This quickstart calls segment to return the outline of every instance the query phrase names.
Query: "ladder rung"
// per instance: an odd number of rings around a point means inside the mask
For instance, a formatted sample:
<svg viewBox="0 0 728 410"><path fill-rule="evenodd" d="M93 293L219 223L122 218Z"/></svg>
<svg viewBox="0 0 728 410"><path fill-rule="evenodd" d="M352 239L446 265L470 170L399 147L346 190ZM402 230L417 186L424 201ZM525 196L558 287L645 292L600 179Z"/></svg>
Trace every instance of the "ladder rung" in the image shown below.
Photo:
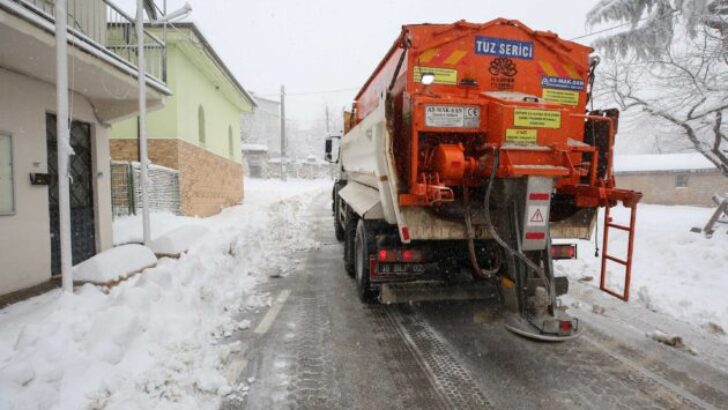
<svg viewBox="0 0 728 410"><path fill-rule="evenodd" d="M605 254L604 257L614 262L619 263L625 266L629 264L625 261L621 259L608 255Z"/></svg>
<svg viewBox="0 0 728 410"><path fill-rule="evenodd" d="M630 227L623 225L611 223L609 223L608 226L611 227L625 231L629 232L631 229Z"/></svg>

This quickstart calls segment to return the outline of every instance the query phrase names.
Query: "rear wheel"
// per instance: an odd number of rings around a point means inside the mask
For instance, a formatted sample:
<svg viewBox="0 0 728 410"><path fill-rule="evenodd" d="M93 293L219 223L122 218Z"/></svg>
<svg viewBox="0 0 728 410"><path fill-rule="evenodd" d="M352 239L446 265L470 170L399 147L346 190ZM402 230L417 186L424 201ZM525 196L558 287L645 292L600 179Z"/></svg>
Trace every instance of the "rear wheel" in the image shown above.
<svg viewBox="0 0 728 410"><path fill-rule="evenodd" d="M357 219L352 211L348 210L346 212L348 213L344 230L344 263L347 274L351 277L355 276L354 260L355 246L355 240L357 223Z"/></svg>
<svg viewBox="0 0 728 410"><path fill-rule="evenodd" d="M375 237L374 232L368 229L368 225L364 219L360 219L357 225L355 243L355 268L357 289L359 297L362 302L369 303L373 301L376 293L370 289L370 257L375 251Z"/></svg>
<svg viewBox="0 0 728 410"><path fill-rule="evenodd" d="M341 223L340 218L340 208L338 205L338 192L340 188L338 184L334 186L333 195L333 202L332 202L334 221L335 237L339 242L344 241L345 237L345 230Z"/></svg>

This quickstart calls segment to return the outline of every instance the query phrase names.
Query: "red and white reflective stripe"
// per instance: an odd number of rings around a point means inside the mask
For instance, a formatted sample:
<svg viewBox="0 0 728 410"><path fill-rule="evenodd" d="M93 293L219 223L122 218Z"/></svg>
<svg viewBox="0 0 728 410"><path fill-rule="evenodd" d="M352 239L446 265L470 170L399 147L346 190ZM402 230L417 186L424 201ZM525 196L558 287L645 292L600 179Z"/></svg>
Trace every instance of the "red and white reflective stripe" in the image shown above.
<svg viewBox="0 0 728 410"><path fill-rule="evenodd" d="M525 235L525 239L528 240L541 240L545 239L545 233L541 232L526 232Z"/></svg>
<svg viewBox="0 0 728 410"><path fill-rule="evenodd" d="M377 270L377 262L375 257L374 256L370 256L369 265L369 273L370 277L376 277L378 273Z"/></svg>
<svg viewBox="0 0 728 410"><path fill-rule="evenodd" d="M410 239L410 235L409 230L407 226L403 226L401 229L401 236L403 241L408 242Z"/></svg>
<svg viewBox="0 0 728 410"><path fill-rule="evenodd" d="M538 201L549 201L550 199L550 194L548 193L531 193L529 196L529 200Z"/></svg>

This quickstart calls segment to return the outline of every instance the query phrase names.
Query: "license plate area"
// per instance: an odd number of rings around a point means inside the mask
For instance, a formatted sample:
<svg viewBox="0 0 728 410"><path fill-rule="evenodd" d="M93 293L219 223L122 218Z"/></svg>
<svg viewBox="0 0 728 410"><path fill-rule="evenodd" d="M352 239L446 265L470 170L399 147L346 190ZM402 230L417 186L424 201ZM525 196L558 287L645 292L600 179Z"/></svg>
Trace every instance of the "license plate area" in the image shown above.
<svg viewBox="0 0 728 410"><path fill-rule="evenodd" d="M423 274L425 271L425 265L416 263L379 263L377 268L377 272L378 276L407 276Z"/></svg>

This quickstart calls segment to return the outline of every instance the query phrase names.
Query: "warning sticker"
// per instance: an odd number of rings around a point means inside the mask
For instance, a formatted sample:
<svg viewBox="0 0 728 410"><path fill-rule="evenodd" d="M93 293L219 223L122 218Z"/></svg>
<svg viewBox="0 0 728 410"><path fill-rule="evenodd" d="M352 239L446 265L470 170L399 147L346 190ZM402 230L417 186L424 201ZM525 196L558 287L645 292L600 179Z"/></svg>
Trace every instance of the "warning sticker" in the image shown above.
<svg viewBox="0 0 728 410"><path fill-rule="evenodd" d="M522 143L535 144L537 141L537 130L533 129L525 129L507 128L506 131L506 142L517 143Z"/></svg>
<svg viewBox="0 0 728 410"><path fill-rule="evenodd" d="M421 82L422 75L426 73L432 73L435 77L434 82L435 84L456 85L457 83L458 71L455 69L440 68L432 67L425 67L415 66L413 71L414 75L414 82Z"/></svg>
<svg viewBox="0 0 728 410"><path fill-rule="evenodd" d="M516 108L514 111L514 126L525 127L548 128L557 129L561 127L561 112L555 111L532 109Z"/></svg>
<svg viewBox="0 0 728 410"><path fill-rule="evenodd" d="M543 88L542 99L545 101L574 106L578 105L579 99L579 92L575 91Z"/></svg>
<svg viewBox="0 0 728 410"><path fill-rule="evenodd" d="M545 206L528 206L528 217L527 226L546 226L546 220L547 210Z"/></svg>

